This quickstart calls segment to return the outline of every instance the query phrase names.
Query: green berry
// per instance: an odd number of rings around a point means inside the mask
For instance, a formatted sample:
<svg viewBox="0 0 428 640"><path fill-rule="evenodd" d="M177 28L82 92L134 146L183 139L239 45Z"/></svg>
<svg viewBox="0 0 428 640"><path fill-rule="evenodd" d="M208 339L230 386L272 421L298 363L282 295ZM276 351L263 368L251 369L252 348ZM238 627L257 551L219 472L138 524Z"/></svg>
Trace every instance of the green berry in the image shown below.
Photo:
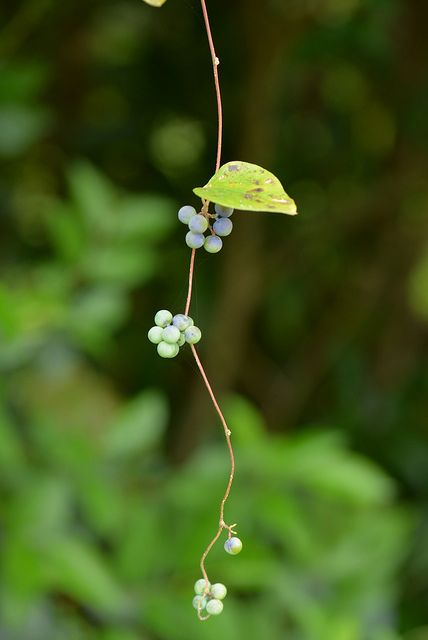
<svg viewBox="0 0 428 640"><path fill-rule="evenodd" d="M163 330L162 327L156 326L155 326L150 329L148 333L148 340L154 344L159 344L162 340L162 334Z"/></svg>
<svg viewBox="0 0 428 640"><path fill-rule="evenodd" d="M215 236L211 235L206 238L204 242L204 249L208 252L214 254L214 253L218 253L222 248L223 244L222 240L219 236Z"/></svg>
<svg viewBox="0 0 428 640"><path fill-rule="evenodd" d="M232 537L226 541L224 545L224 550L225 548L226 552L232 555L237 555L242 549L242 542L239 538L235 537Z"/></svg>
<svg viewBox="0 0 428 640"><path fill-rule="evenodd" d="M154 320L156 325L160 327L164 328L169 325L172 321L173 316L172 315L168 310L161 310L156 313Z"/></svg>
<svg viewBox="0 0 428 640"><path fill-rule="evenodd" d="M162 340L170 344L176 344L180 338L180 332L178 328L172 325L168 326L162 330Z"/></svg>
<svg viewBox="0 0 428 640"><path fill-rule="evenodd" d="M187 343L191 344L195 344L199 342L201 339L201 332L199 328L195 326L190 326L184 333L185 339Z"/></svg>
<svg viewBox="0 0 428 640"><path fill-rule="evenodd" d="M180 337L177 343L178 346L181 347L185 344L186 340L185 339L184 332L182 333L180 333Z"/></svg>
<svg viewBox="0 0 428 640"><path fill-rule="evenodd" d="M206 587L206 583L205 579L201 578L195 582L194 589L194 590L197 595L202 595L204 592ZM208 590L211 586L211 583L208 582Z"/></svg>
<svg viewBox="0 0 428 640"><path fill-rule="evenodd" d="M208 614L213 615L220 615L223 610L223 604L221 600L215 599L211 599L206 605L206 610Z"/></svg>
<svg viewBox="0 0 428 640"><path fill-rule="evenodd" d="M210 593L214 599L222 600L226 597L227 593L227 589L225 585L221 583L214 583L210 589Z"/></svg>
<svg viewBox="0 0 428 640"><path fill-rule="evenodd" d="M163 358L173 358L179 353L179 348L177 344L172 344L162 341L157 345L157 351L159 355Z"/></svg>
<svg viewBox="0 0 428 640"><path fill-rule="evenodd" d="M204 597L201 595L196 595L193 599L192 603L194 608L197 610L201 610L205 609L208 601L206 597Z"/></svg>

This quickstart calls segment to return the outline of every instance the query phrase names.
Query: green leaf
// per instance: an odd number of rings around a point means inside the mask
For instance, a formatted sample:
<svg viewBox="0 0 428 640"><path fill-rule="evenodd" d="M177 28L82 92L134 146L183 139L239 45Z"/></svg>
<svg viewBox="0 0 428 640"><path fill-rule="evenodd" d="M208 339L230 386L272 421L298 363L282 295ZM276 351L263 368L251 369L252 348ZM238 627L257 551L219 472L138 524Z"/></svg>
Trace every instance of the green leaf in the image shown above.
<svg viewBox="0 0 428 640"><path fill-rule="evenodd" d="M293 215L297 213L295 202L287 195L278 179L271 173L259 166L239 161L234 161L223 165L204 187L197 188L193 190L197 196L223 206L246 211L275 212Z"/></svg>
<svg viewBox="0 0 428 640"><path fill-rule="evenodd" d="M166 1L167 0L143 0L143 1L152 6L157 7L161 7Z"/></svg>

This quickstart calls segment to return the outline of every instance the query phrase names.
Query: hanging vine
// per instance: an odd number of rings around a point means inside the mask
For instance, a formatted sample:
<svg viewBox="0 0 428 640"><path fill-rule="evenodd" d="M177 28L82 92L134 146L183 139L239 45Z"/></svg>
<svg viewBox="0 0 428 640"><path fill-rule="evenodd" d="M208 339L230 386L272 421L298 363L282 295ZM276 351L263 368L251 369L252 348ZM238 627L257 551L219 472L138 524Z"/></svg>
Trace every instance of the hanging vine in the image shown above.
<svg viewBox="0 0 428 640"><path fill-rule="evenodd" d="M186 343L190 345L192 353L212 402L222 424L231 462L230 472L225 492L219 506L218 528L202 555L200 565L202 576L194 585L195 593L193 604L199 619L203 621L222 612L227 589L222 583L211 584L205 565L208 555L221 536L222 532L226 531L225 551L232 555L238 554L242 548L242 541L237 537L236 524L228 525L224 519L225 506L231 490L235 473L235 461L230 430L205 371L195 346L201 339L202 333L189 315L192 297L196 252L201 248L214 255L222 249L224 238L230 235L233 229L231 217L235 210L261 212L274 212L293 215L297 213L295 202L287 195L278 179L271 173L259 166L241 161L232 161L221 166L223 130L223 116L221 92L218 69L220 62L217 56L212 35L206 0L200 0L212 62L217 107L218 129L215 172L205 186L192 189L201 200L199 212L191 205L182 206L178 213L178 220L189 227L185 240L191 251L187 296L183 313L173 314L167 310L159 310L155 316L155 325L148 332L148 339L157 346L158 354L164 358L174 358ZM153 7L161 7L167 0L143 0ZM215 208L210 212L211 204Z"/></svg>

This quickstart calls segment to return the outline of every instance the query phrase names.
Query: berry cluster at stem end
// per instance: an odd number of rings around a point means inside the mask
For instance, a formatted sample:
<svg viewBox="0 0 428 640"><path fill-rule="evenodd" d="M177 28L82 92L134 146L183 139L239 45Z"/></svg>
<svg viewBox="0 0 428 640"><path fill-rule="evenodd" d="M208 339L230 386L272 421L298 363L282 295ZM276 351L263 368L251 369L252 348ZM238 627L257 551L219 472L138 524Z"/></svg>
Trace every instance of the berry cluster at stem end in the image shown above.
<svg viewBox="0 0 428 640"><path fill-rule="evenodd" d="M212 615L218 615L222 613L223 609L223 604L222 600L227 596L227 589L225 585L221 583L216 583L212 585L203 578L202 579L197 580L194 586L194 590L196 594L192 601L193 607L197 610L200 617L204 616L208 617Z"/></svg>
<svg viewBox="0 0 428 640"><path fill-rule="evenodd" d="M161 310L156 313L154 320L155 324L148 332L148 337L149 341L156 345L158 354L163 358L173 358L179 353L179 349L186 344L197 344L200 340L202 335L200 329L194 325L193 319L189 316L182 314L176 314L174 317L171 312L167 310Z"/></svg>
<svg viewBox="0 0 428 640"><path fill-rule="evenodd" d="M223 207L215 203L215 214L210 214L203 209L199 214L194 207L187 205L180 208L178 212L178 220L189 227L189 231L186 235L186 244L192 249L198 249L202 247L209 253L217 253L223 248L223 242L222 238L230 235L233 229L233 224L230 218L234 211L232 208ZM215 220L211 227L210 223L210 218ZM207 230L211 233L206 236L204 235Z"/></svg>

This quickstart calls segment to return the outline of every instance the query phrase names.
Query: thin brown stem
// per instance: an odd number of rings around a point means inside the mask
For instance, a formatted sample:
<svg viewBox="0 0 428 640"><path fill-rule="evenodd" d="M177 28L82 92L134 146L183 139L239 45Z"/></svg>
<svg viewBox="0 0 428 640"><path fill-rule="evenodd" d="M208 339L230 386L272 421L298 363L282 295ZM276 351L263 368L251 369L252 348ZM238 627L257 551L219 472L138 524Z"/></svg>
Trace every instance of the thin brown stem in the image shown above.
<svg viewBox="0 0 428 640"><path fill-rule="evenodd" d="M194 266L196 250L192 248L191 255L189 272L188 285L188 292L187 296L185 310L183 314L188 315L190 307L192 295L193 281L194 270Z"/></svg>
<svg viewBox="0 0 428 640"><path fill-rule="evenodd" d="M224 495L220 504L219 525L217 532L206 548L200 560L200 568L207 585L206 589L208 590L208 576L205 567L205 561L209 553L219 538L224 528L228 531L229 539L233 533L233 527L226 524L224 520L224 515L225 505L229 496L233 482L235 471L235 462L233 449L230 437L231 433L214 393L199 357L195 346L191 345L192 352L215 409L221 421L230 455L231 467L228 483Z"/></svg>
<svg viewBox="0 0 428 640"><path fill-rule="evenodd" d="M219 510L219 522L217 532L206 548L200 560L200 568L205 581L205 595L209 590L209 584L208 575L205 568L205 561L209 553L218 540L223 530L227 529L229 537L234 533L233 527L226 524L224 520L225 505L231 491L235 470L235 463L233 450L230 437L231 433L214 393L199 357L195 346L191 345L192 352L215 409L221 421L230 455L231 469L226 489ZM201 0L201 4L212 61L218 116L218 132L215 171L217 172L221 164L222 142L223 126L222 103L218 71L219 61L215 50L206 3L206 0ZM191 256L188 283L188 291L185 309L185 316L189 313L192 297L193 281L196 250L192 249ZM202 212L207 218L211 217L208 210L209 202L203 200ZM210 617L202 615L202 607L198 606L198 616L200 620L205 620Z"/></svg>
<svg viewBox="0 0 428 640"><path fill-rule="evenodd" d="M221 161L222 141L223 122L222 109L222 102L218 71L219 59L216 54L215 48L212 35L208 13L205 0L201 0L201 4L211 54L213 66L213 71L217 102L218 116L218 137L216 163L216 171L219 169Z"/></svg>
<svg viewBox="0 0 428 640"><path fill-rule="evenodd" d="M234 454L231 442L231 432L229 429L226 421L218 403L212 388L196 350L195 346L191 345L192 352L204 382L216 411L221 421L224 431L229 451L231 463L231 470L228 484L220 508L220 516L219 523L222 528L228 528L224 522L224 510L225 504L228 498L233 481L235 469L235 465Z"/></svg>
<svg viewBox="0 0 428 640"><path fill-rule="evenodd" d="M217 148L215 170L217 172L221 163L223 128L223 116L221 92L218 72L219 60L217 56L212 35L209 17L205 0L201 0L201 4L204 20L212 61L215 88L217 104L218 124ZM190 262L188 282L188 294L186 302L185 315L189 312L191 302L193 278L195 261L195 251L193 248ZM204 202L204 208L208 216L208 202Z"/></svg>

